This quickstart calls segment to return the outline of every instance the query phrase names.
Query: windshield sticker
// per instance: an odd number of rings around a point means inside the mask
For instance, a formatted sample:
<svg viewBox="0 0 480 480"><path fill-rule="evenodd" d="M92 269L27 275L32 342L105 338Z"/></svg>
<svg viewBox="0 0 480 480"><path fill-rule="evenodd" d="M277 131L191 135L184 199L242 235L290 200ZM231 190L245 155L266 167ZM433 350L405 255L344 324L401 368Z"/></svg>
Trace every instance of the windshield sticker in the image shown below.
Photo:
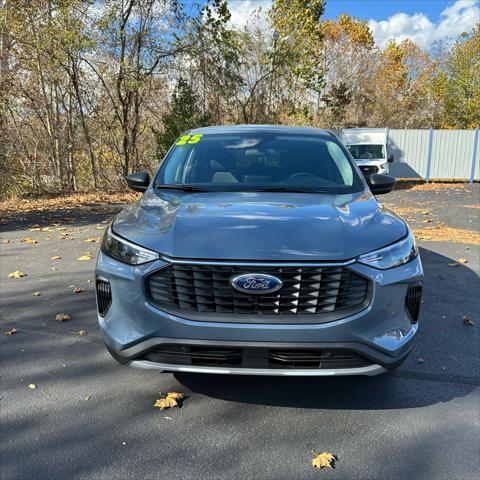
<svg viewBox="0 0 480 480"><path fill-rule="evenodd" d="M200 142L203 136L203 134L196 134L192 135L185 135L181 137L180 138L176 143L175 145L195 144Z"/></svg>

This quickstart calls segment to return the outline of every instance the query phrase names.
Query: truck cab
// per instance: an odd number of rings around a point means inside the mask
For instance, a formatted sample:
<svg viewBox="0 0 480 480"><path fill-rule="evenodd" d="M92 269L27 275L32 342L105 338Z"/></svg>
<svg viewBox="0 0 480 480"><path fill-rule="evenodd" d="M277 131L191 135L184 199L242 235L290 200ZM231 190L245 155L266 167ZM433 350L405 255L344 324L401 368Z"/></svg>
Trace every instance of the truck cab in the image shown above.
<svg viewBox="0 0 480 480"><path fill-rule="evenodd" d="M392 154L388 155L386 141L386 133L384 129L378 129L378 131L355 129L343 131L342 138L343 142L364 175L366 177L375 174L389 174L389 165L394 159Z"/></svg>

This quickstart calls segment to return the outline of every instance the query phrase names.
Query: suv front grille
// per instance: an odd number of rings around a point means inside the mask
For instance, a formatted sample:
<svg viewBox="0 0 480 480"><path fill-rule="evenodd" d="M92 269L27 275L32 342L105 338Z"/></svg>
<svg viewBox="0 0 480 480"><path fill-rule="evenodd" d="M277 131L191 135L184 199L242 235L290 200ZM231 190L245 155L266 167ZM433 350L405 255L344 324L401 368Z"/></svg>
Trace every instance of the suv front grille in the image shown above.
<svg viewBox="0 0 480 480"><path fill-rule="evenodd" d="M368 176L374 174L378 172L378 167L374 166L360 166L360 169L364 176Z"/></svg>
<svg viewBox="0 0 480 480"><path fill-rule="evenodd" d="M227 314L240 315L286 316L291 315L325 315L342 311L345 317L353 309L357 311L365 306L369 291L369 283L366 278L343 266L265 266L249 267L240 265L226 266L222 265L178 264L174 263L154 272L146 278L146 290L151 303L166 311L181 311L212 315L218 314L223 320ZM231 286L231 280L234 276L253 273L274 275L283 281L282 289L272 293L258 294L249 294L238 291Z"/></svg>

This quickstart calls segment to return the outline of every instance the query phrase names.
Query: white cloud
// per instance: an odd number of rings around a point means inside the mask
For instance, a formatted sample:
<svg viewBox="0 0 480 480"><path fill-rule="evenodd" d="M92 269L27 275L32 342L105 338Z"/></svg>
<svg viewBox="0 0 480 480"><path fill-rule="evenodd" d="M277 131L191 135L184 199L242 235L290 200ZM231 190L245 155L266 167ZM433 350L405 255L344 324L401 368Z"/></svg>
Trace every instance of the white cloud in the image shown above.
<svg viewBox="0 0 480 480"><path fill-rule="evenodd" d="M414 41L423 48L429 48L437 40L441 40L447 38L456 38L463 32L471 30L480 19L480 10L478 0L457 0L456 2L442 11L440 21L434 24L424 13L417 13L410 15L403 13L398 13L383 21L369 20L368 24L377 42L381 46L385 46L389 39L394 39L400 41L408 38Z"/></svg>
<svg viewBox="0 0 480 480"><path fill-rule="evenodd" d="M265 16L272 3L272 0L228 0L228 7L231 14L231 18L230 21L233 27L241 29L248 25L256 12L259 12L261 17Z"/></svg>

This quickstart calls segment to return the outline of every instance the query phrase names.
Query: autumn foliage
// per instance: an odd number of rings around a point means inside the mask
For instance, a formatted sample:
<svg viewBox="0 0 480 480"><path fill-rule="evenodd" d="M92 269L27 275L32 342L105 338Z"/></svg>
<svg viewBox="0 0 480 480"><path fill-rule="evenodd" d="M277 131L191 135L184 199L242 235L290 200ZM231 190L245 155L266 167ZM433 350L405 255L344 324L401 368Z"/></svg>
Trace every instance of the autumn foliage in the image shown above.
<svg viewBox="0 0 480 480"><path fill-rule="evenodd" d="M409 40L381 47L377 45L366 21L344 14L333 20L323 20L325 0L276 0L269 9L255 13L244 28L233 27L226 0L199 2L156 0L95 1L73 0L5 0L0 11L0 195L115 189L125 189L123 177L130 172L145 169L153 170L174 139L188 128L210 124L241 123L280 123L331 128L346 127L433 128L475 128L480 122L480 25L453 41L440 42L427 52Z"/></svg>

